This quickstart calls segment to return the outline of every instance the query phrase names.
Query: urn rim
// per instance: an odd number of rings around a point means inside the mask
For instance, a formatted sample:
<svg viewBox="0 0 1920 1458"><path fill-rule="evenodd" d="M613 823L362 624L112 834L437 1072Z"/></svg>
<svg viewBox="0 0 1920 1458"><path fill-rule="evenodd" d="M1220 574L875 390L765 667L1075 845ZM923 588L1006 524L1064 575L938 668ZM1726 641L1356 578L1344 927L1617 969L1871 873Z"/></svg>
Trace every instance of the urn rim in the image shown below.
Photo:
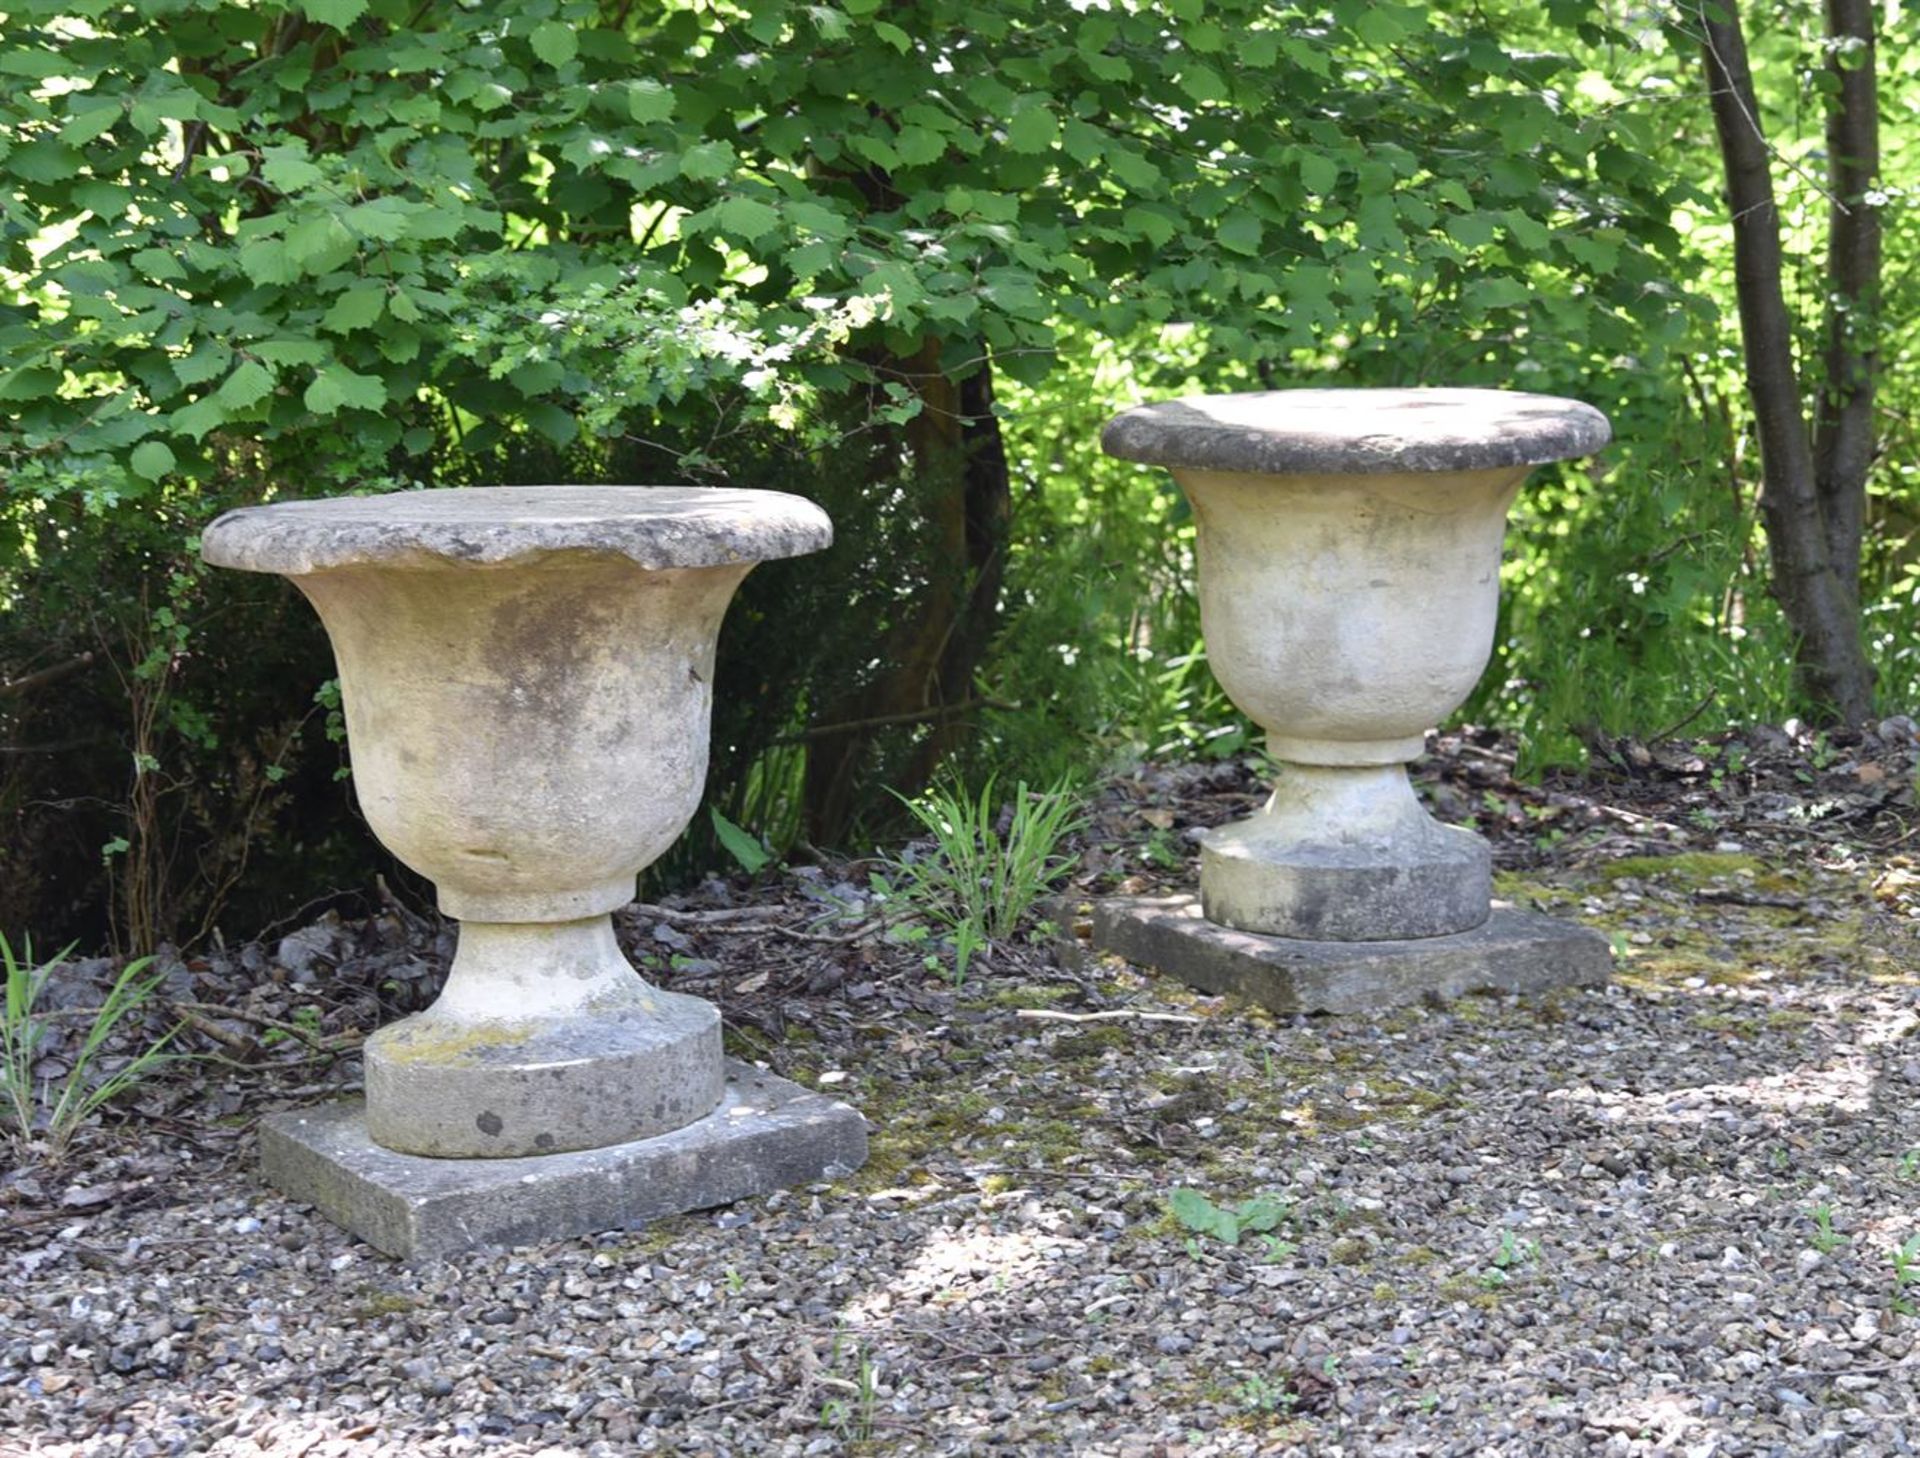
<svg viewBox="0 0 1920 1458"><path fill-rule="evenodd" d="M624 558L646 570L735 566L811 553L832 543L832 524L823 509L804 498L780 492L709 487L581 485L444 487L366 496L292 500L232 510L211 523L202 534L202 557L215 566L293 576L357 566L507 565L565 552Z"/></svg>
<svg viewBox="0 0 1920 1458"><path fill-rule="evenodd" d="M1438 387L1402 389L1369 388L1295 389L1191 396L1133 407L1110 420L1102 433L1102 450L1115 457L1163 467L1258 475L1340 475L1446 473L1529 466L1590 455L1606 445L1612 433L1606 417L1594 407L1569 398L1510 390Z"/></svg>

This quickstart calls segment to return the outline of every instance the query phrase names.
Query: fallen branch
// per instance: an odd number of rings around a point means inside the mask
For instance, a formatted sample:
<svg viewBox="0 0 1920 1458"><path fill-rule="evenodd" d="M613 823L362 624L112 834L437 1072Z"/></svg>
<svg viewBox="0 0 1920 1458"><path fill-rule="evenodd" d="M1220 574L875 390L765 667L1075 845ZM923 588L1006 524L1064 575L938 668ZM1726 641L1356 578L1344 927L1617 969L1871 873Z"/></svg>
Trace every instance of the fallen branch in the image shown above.
<svg viewBox="0 0 1920 1458"><path fill-rule="evenodd" d="M81 671L93 663L96 656L93 651L86 651L67 661L49 666L13 679L0 680L0 697L21 694L63 679Z"/></svg>
<svg viewBox="0 0 1920 1458"><path fill-rule="evenodd" d="M1018 703L996 698L983 696L960 701L956 703L812 727L799 733L778 738L770 742L775 745L801 744L844 735L868 729L938 721L964 715L980 709L1016 711L1021 707Z"/></svg>
<svg viewBox="0 0 1920 1458"><path fill-rule="evenodd" d="M655 918L675 923L714 926L743 921L765 921L784 914L785 908L778 906L759 906L698 911L673 909L645 903L634 903L625 909L632 916Z"/></svg>

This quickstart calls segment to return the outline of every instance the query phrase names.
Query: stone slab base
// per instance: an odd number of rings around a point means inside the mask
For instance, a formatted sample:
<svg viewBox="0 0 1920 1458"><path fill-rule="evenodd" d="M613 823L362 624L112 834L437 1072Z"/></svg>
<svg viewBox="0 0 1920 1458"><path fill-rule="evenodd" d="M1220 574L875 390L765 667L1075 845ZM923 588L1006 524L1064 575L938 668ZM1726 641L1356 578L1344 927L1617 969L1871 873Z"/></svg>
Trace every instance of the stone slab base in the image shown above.
<svg viewBox="0 0 1920 1458"><path fill-rule="evenodd" d="M852 1108L749 1065L728 1059L726 1091L714 1114L666 1135L593 1150L515 1158L447 1159L400 1154L373 1143L366 1131L364 1104L359 1100L269 1116L261 1125L260 1160L265 1180L292 1198L316 1206L325 1215L386 1254L422 1260L481 1245L522 1245L635 1226L671 1214L717 1206L807 1181L844 1176L864 1163L867 1153L867 1121Z"/></svg>
<svg viewBox="0 0 1920 1458"><path fill-rule="evenodd" d="M1611 947L1601 933L1496 902L1487 923L1464 933L1399 941L1307 941L1242 932L1205 920L1198 897L1182 895L1158 898L1113 898L1093 903L1093 947L1174 976L1207 992L1240 995L1278 1012L1361 1013L1477 991L1520 993L1606 982L1612 970Z"/></svg>

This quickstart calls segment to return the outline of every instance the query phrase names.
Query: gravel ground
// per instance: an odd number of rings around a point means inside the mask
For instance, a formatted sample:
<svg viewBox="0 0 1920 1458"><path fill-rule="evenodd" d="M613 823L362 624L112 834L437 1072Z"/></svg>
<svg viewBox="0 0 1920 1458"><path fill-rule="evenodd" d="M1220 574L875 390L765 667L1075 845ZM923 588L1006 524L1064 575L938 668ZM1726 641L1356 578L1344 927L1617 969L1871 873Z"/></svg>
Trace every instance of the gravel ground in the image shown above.
<svg viewBox="0 0 1920 1458"><path fill-rule="evenodd" d="M1920 1255L1903 1289L1895 1251L1920 1233L1920 1006L1910 872L1896 858L1851 856L1825 842L1757 856L1724 843L1670 860L1527 866L1503 891L1610 931L1624 955L1615 986L1523 1002L1483 997L1366 1020L1281 1020L1049 942L997 952L955 991L908 959L869 967L861 947L657 922L689 988L730 1000L737 1047L852 1100L874 1120L874 1161L856 1177L624 1233L405 1269L253 1181L243 1126L158 1115L102 1134L66 1171L16 1172L0 1282L0 1454L535 1454L1638 1455L1911 1454L1920 1432ZM300 1074L235 1076L206 1106L257 1113ZM1239 1209L1248 1228L1234 1244L1177 1220L1175 1210Z"/></svg>

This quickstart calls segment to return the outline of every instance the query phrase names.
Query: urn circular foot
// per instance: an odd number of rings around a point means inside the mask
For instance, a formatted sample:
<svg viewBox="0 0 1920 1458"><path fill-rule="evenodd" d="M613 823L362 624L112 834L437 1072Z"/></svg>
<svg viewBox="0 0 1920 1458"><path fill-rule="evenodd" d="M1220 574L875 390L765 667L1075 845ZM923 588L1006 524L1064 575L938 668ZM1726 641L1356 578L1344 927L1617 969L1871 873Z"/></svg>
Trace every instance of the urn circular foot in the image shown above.
<svg viewBox="0 0 1920 1458"><path fill-rule="evenodd" d="M725 1091L719 1013L705 1000L654 989L624 961L605 917L588 922L545 926L466 925L446 990L432 1008L374 1033L365 1046L366 1125L375 1142L402 1153L451 1158L517 1157L604 1147L669 1133L709 1114Z"/></svg>
<svg viewBox="0 0 1920 1458"><path fill-rule="evenodd" d="M1470 930L1488 920L1491 902L1491 858L1489 846L1472 832L1435 823L1415 799L1401 767L1344 768L1286 765L1269 805L1260 814L1211 832L1203 846L1201 876L1202 909L1209 920L1244 931L1309 940L1378 941L1434 937Z"/></svg>

